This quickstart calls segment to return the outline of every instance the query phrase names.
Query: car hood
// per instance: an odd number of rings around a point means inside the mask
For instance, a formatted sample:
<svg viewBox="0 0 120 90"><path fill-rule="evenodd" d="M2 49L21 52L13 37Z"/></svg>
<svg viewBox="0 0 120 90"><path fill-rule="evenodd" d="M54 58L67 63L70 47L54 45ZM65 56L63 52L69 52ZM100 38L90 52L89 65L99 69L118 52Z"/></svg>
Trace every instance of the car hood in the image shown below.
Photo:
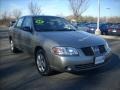
<svg viewBox="0 0 120 90"><path fill-rule="evenodd" d="M37 35L40 40L40 41L44 41L44 45L46 46L46 45L54 47L55 46L66 46L78 48L85 47L100 45L101 45L105 44L105 40L99 37L88 33L83 31L63 31L59 32L61 31L58 31L54 32L40 32L36 33L39 35Z"/></svg>

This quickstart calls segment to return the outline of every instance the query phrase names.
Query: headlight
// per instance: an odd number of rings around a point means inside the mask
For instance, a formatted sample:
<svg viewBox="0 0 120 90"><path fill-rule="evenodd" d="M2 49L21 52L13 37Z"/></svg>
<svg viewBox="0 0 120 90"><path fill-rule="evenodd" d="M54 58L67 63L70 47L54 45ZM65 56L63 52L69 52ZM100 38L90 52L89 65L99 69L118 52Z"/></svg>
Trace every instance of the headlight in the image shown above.
<svg viewBox="0 0 120 90"><path fill-rule="evenodd" d="M78 55L78 51L74 48L70 47L53 47L52 50L54 54L59 55Z"/></svg>
<svg viewBox="0 0 120 90"><path fill-rule="evenodd" d="M93 31L94 29L93 28L89 29Z"/></svg>

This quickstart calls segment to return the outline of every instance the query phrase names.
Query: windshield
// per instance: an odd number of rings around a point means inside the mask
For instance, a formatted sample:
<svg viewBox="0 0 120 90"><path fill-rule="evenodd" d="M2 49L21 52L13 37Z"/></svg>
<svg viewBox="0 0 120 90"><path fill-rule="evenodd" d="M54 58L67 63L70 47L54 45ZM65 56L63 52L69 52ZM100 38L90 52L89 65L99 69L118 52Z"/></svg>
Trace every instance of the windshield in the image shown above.
<svg viewBox="0 0 120 90"><path fill-rule="evenodd" d="M78 27L88 27L84 24L79 24Z"/></svg>
<svg viewBox="0 0 120 90"><path fill-rule="evenodd" d="M43 16L37 16L33 18L33 20L34 26L36 31L75 31L75 27L71 25L68 21L62 18L58 17Z"/></svg>
<svg viewBox="0 0 120 90"><path fill-rule="evenodd" d="M91 23L93 24L88 24L88 27L95 28L97 27L97 24L95 23Z"/></svg>
<svg viewBox="0 0 120 90"><path fill-rule="evenodd" d="M116 25L112 25L111 28L114 28L119 29L120 27L120 25L118 24Z"/></svg>

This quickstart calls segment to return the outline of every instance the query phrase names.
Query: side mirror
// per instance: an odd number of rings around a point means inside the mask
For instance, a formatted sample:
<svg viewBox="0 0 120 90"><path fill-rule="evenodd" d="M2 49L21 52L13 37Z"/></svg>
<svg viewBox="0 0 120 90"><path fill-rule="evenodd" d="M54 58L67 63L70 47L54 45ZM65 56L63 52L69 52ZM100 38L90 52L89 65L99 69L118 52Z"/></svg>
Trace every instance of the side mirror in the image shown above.
<svg viewBox="0 0 120 90"><path fill-rule="evenodd" d="M31 28L26 26L27 27L23 27L22 29L27 32L32 32L32 29Z"/></svg>
<svg viewBox="0 0 120 90"><path fill-rule="evenodd" d="M13 26L15 23L15 21L11 21L9 25L9 27Z"/></svg>

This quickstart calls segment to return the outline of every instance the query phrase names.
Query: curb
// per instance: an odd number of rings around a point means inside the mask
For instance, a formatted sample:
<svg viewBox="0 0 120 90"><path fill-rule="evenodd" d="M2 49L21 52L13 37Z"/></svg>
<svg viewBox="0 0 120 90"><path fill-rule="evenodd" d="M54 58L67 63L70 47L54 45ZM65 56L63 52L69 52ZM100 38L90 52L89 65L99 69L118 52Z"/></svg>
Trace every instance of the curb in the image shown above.
<svg viewBox="0 0 120 90"><path fill-rule="evenodd" d="M105 39L118 40L120 40L120 36L109 36L101 35L99 36Z"/></svg>
<svg viewBox="0 0 120 90"><path fill-rule="evenodd" d="M10 30L0 30L0 32L8 32Z"/></svg>
<svg viewBox="0 0 120 90"><path fill-rule="evenodd" d="M0 26L0 32L8 32L9 28L10 27L6 27Z"/></svg>

